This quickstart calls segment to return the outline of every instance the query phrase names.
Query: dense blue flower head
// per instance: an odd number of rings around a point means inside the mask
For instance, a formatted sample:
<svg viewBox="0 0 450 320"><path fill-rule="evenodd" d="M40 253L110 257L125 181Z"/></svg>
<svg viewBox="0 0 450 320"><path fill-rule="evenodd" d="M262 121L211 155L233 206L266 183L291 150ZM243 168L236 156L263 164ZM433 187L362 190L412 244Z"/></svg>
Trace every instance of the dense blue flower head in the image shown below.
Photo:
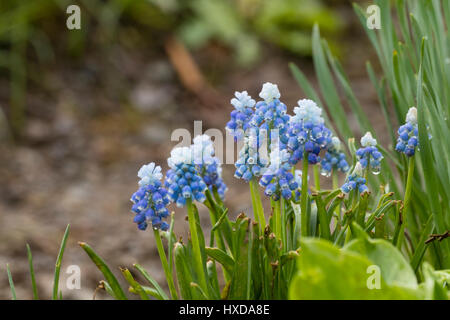
<svg viewBox="0 0 450 320"><path fill-rule="evenodd" d="M332 137L332 141L328 147L324 157L321 162L321 173L326 176L330 176L333 169L334 170L338 170L342 172L347 172L349 168L346 158L345 153L341 151L341 143L338 137Z"/></svg>
<svg viewBox="0 0 450 320"><path fill-rule="evenodd" d="M161 181L162 177L161 171L161 167L157 166L152 162L152 163L142 166L138 173L138 177L142 179L139 182L139 189L132 195L131 200L133 203L132 210L135 214L134 220L140 230L145 230L150 222L153 228L165 231L168 229L169 225L162 219L168 218L169 213L166 207L169 203L168 192L162 185Z"/></svg>
<svg viewBox="0 0 450 320"><path fill-rule="evenodd" d="M190 147L176 147L171 152L171 156L168 160L168 164L170 168L167 173L165 184L168 190L168 194L170 201L174 202L179 207L183 207L186 203L186 199L196 200L202 203L206 198L203 192L206 190L207 186L200 175L198 173L195 166L193 152Z"/></svg>
<svg viewBox="0 0 450 320"><path fill-rule="evenodd" d="M191 148L193 152L196 170L212 193L214 188L216 189L221 199L224 199L225 193L227 191L227 187L222 178L222 170L220 160L215 155L213 143L210 136L206 135L199 135L193 139L193 144Z"/></svg>
<svg viewBox="0 0 450 320"><path fill-rule="evenodd" d="M397 140L396 151L403 153L407 156L410 157L415 154L415 150L418 145L418 135L417 112L417 108L413 107L409 109L406 118L406 123L398 128L398 134L399 136Z"/></svg>
<svg viewBox="0 0 450 320"><path fill-rule="evenodd" d="M331 142L332 134L330 130L325 126L324 121L321 115L322 110L318 107L314 101L306 99L298 100L298 107L293 108L295 115L290 118L287 134L282 137L282 142L286 144L291 156L289 162L294 165L303 158L303 154L306 150L308 153L308 163L315 164L321 161L319 154L321 150L326 149Z"/></svg>
<svg viewBox="0 0 450 320"><path fill-rule="evenodd" d="M255 107L255 111L250 121L250 126L259 128L260 130L268 132L268 137L270 140L270 131L274 129L278 130L278 134L281 135L285 133L289 119L289 115L286 114L287 110L286 105L279 100L280 96L281 96L279 91L277 85L268 82L263 84L263 87L259 95L263 100L256 103Z"/></svg>
<svg viewBox="0 0 450 320"><path fill-rule="evenodd" d="M368 192L368 188L366 184L366 180L363 176L363 170L362 165L358 162L357 162L353 171L347 178L345 182L342 186L341 188L342 192L347 193L348 193L352 190L356 190L360 193Z"/></svg>
<svg viewBox="0 0 450 320"><path fill-rule="evenodd" d="M370 132L367 132L361 139L361 145L363 146L356 151L356 155L360 164L363 169L367 168L369 165L373 174L380 174L381 161L383 157L381 153L376 146L378 142L372 136Z"/></svg>
<svg viewBox="0 0 450 320"><path fill-rule="evenodd" d="M250 121L254 113L255 100L251 98L245 90L241 92L235 92L235 98L231 99L231 103L235 109L230 113L231 119L226 126L226 130L232 134L239 141L243 136L244 132L250 127Z"/></svg>
<svg viewBox="0 0 450 320"><path fill-rule="evenodd" d="M272 198L274 200L278 200L282 197L289 200L292 196L292 192L297 190L299 186L294 176L291 172L291 166L288 162L290 156L286 149L281 150L278 146L273 146L270 156L270 163L269 167L265 169L263 174L259 182L260 185L265 188L265 195Z"/></svg>
<svg viewBox="0 0 450 320"><path fill-rule="evenodd" d="M235 164L236 170L234 176L237 178L242 179L248 182L254 177L257 177L261 175L262 171L267 165L268 162L263 155L260 154L260 149L262 145L264 137L257 128L253 128L248 131L246 136L244 138L244 143L239 153L238 158Z"/></svg>

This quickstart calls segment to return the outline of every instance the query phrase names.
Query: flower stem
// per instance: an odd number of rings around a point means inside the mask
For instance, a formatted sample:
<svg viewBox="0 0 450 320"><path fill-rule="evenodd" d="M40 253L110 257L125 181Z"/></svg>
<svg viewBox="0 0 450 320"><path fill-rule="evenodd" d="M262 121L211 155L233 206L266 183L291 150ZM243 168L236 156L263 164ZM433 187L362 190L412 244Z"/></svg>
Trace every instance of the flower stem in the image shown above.
<svg viewBox="0 0 450 320"><path fill-rule="evenodd" d="M259 223L261 232L263 232L266 225L265 217L261 199L258 186L257 180L253 177L250 181L249 183L251 194L253 210L255 219Z"/></svg>
<svg viewBox="0 0 450 320"><path fill-rule="evenodd" d="M410 196L411 198L413 180L415 161L415 157L414 156L409 158L408 165L408 170L405 194L403 205L402 216L401 222L400 231L398 235L398 239L394 239L394 241L397 240L396 244L397 248L401 249L402 244L404 236L404 231L406 226L406 222L407 214L410 202Z"/></svg>
<svg viewBox="0 0 450 320"><path fill-rule="evenodd" d="M332 173L332 184L333 190L335 190L339 188L338 181L338 177L337 170L334 170L333 168Z"/></svg>
<svg viewBox="0 0 450 320"><path fill-rule="evenodd" d="M308 173L308 154L305 150L303 157L302 183L301 196L301 236L305 238L308 234L308 225L307 206L308 184L308 179L307 181Z"/></svg>
<svg viewBox="0 0 450 320"><path fill-rule="evenodd" d="M189 226L191 235L191 239L193 248L194 262L195 269L198 277L199 285L203 290L205 292L207 292L206 272L205 267L201 253L200 244L197 229L197 223L194 210L193 204L191 199L187 199L186 204L187 204L188 218Z"/></svg>
<svg viewBox="0 0 450 320"><path fill-rule="evenodd" d="M172 299L178 300L178 297L177 292L175 288L173 277L169 267L166 255L164 249L159 231L159 229L153 229L157 248L167 281Z"/></svg>
<svg viewBox="0 0 450 320"><path fill-rule="evenodd" d="M314 168L313 169L314 177L315 187L317 191L320 191L320 177L319 170L317 165L316 165L312 167Z"/></svg>
<svg viewBox="0 0 450 320"><path fill-rule="evenodd" d="M274 201L273 203L274 207L273 208L274 212L273 210L274 232L276 237L281 240L281 216L282 212L281 209L282 201L280 197L280 200Z"/></svg>

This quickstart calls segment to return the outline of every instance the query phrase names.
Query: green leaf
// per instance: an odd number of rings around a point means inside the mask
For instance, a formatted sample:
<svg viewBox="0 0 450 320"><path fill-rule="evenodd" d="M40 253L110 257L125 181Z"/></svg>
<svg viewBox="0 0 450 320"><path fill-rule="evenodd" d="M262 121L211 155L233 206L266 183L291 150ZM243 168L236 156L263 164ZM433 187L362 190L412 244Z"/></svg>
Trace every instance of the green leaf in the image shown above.
<svg viewBox="0 0 450 320"><path fill-rule="evenodd" d="M434 270L430 264L424 263L422 268L422 272L424 275L425 281L421 284L421 288L424 293L424 299L433 300L448 300L449 296L446 289L444 284L445 278L448 279L448 277L445 277L443 282L442 273L438 273Z"/></svg>
<svg viewBox="0 0 450 320"><path fill-rule="evenodd" d="M32 284L33 295L33 299L36 300L38 300L38 292L36 284L35 275L33 265L33 260L31 250L29 245L27 244L26 244L28 260L29 262L30 275Z"/></svg>
<svg viewBox="0 0 450 320"><path fill-rule="evenodd" d="M368 237L360 237L352 241L345 246L344 250L358 253L368 258L372 262L380 268L381 274L384 281L389 285L394 285L416 289L417 287L417 280L413 270L407 261L405 260L400 251L395 248L390 242L380 239L371 239ZM353 224L353 227L360 228L357 224Z"/></svg>
<svg viewBox="0 0 450 320"><path fill-rule="evenodd" d="M15 300L17 299L15 289L14 283L12 277L9 266L9 264L6 264L7 274L9 283L12 296L12 299Z"/></svg>
<svg viewBox="0 0 450 320"><path fill-rule="evenodd" d="M213 259L220 263L227 271L231 273L233 269L235 264L234 259L225 252L221 250L218 248L214 248L206 247L206 254Z"/></svg>
<svg viewBox="0 0 450 320"><path fill-rule="evenodd" d="M61 244L57 259L55 265L54 279L53 292L53 300L57 300L58 298L58 293L59 277L62 260L68 236L69 235L70 225L67 225Z"/></svg>
<svg viewBox="0 0 450 320"><path fill-rule="evenodd" d="M142 274L144 278L152 284L160 297L164 300L168 300L168 296L166 294L159 285L156 280L153 279L150 275L142 266L138 264L134 264L133 266Z"/></svg>
<svg viewBox="0 0 450 320"><path fill-rule="evenodd" d="M110 286L114 294L114 298L121 300L127 300L127 298L115 276L113 274L102 258L98 256L92 248L87 244L83 242L79 242L79 244L84 250L102 273L104 276L106 281Z"/></svg>
<svg viewBox="0 0 450 320"><path fill-rule="evenodd" d="M290 287L289 294L289 299L336 299L340 300L355 299L414 299L420 295L416 292L408 288L399 287L395 285L388 285L381 277L380 282L380 288L368 289L372 274L369 267L373 266L374 263L362 255L358 253L347 250L341 250L327 241L319 239L307 238L302 238L302 250L297 262L298 271L293 280Z"/></svg>
<svg viewBox="0 0 450 320"><path fill-rule="evenodd" d="M127 268L120 268L121 271L124 277L130 285L133 290L133 292L139 295L142 301L143 300L149 300L149 298L146 293L145 291L139 283L135 280L130 272Z"/></svg>

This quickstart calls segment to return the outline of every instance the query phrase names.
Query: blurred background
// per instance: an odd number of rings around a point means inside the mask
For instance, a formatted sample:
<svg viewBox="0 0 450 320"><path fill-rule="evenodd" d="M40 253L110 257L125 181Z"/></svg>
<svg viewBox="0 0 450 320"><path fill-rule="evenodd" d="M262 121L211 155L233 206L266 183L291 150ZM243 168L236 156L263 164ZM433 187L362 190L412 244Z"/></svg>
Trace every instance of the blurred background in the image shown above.
<svg viewBox="0 0 450 320"><path fill-rule="evenodd" d="M378 112L375 94L365 73L364 62L374 54L352 10L351 1L336 0L75 0L0 0L0 299L10 299L5 263L10 265L19 298L32 298L32 293L25 244L29 243L32 249L39 291L42 298L51 298L54 265L65 226L70 223L71 229L61 272L61 288L65 299L92 299L96 286L102 276L78 245L78 241L87 242L104 258L113 270L139 262L163 285L164 278L151 232L140 232L132 221L129 198L137 188L137 171L144 164L153 161L167 169L166 159L175 143L170 141L172 131L180 127L193 131L193 120L203 120L203 129L224 128L232 108L229 102L235 91L246 90L256 99L264 81L277 83L289 111L303 95L288 68L288 62L295 62L314 83L315 76L311 58L311 31L315 22L319 24L321 32L341 60L354 88L374 123L383 116ZM252 213L247 184L233 178L234 165L225 165L224 178L229 187L226 202L233 217L241 212ZM66 290L66 267L73 264L81 267L81 290ZM67 6L77 4L81 10L81 30L69 30L66 26ZM188 236L184 210L173 208L176 213L175 232L182 237ZM207 229L209 225L208 215L200 212ZM108 298L101 291L96 298Z"/></svg>

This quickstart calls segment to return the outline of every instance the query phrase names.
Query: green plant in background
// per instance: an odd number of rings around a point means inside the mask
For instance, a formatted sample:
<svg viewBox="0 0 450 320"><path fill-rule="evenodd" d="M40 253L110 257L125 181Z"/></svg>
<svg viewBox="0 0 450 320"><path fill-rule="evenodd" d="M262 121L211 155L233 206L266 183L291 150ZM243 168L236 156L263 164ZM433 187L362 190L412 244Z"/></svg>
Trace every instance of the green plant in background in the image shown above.
<svg viewBox="0 0 450 320"><path fill-rule="evenodd" d="M191 48L198 48L203 46L211 40L215 40L232 48L235 53L238 62L245 66L250 65L256 61L260 55L260 40L265 40L299 55L311 55L310 29L316 21L321 26L325 32L331 35L338 35L344 26L342 18L333 11L325 6L321 1L311 0L282 0L278 1L262 0L195 0L191 1L177 0L168 2L153 0L152 2L160 6L167 15L173 16L179 15L175 28L181 39ZM185 14L190 10L191 14Z"/></svg>
<svg viewBox="0 0 450 320"><path fill-rule="evenodd" d="M58 255L56 261L55 266L53 287L52 296L52 300L62 300L62 292L59 288L60 272L63 257L66 246L69 233L70 229L70 225L67 225L65 232L62 239ZM32 255L30 246L26 244L29 266L31 283L32 287L33 297L34 300L38 300L39 298L38 290L36 282ZM17 299L13 278L8 263L6 266L8 279L13 300Z"/></svg>

